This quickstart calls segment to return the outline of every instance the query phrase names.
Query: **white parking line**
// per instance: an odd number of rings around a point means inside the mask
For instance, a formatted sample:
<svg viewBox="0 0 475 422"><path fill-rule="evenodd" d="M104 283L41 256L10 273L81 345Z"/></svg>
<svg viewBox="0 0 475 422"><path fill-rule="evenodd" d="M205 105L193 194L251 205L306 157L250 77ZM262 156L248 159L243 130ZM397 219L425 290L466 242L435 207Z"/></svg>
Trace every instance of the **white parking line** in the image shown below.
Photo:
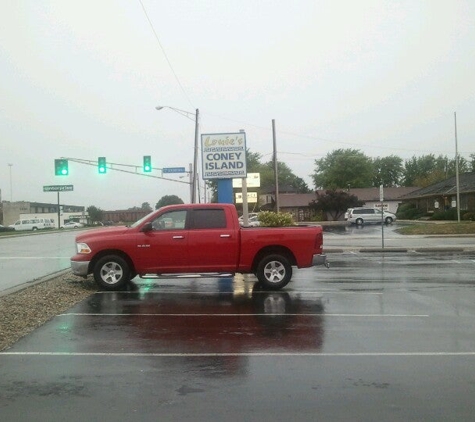
<svg viewBox="0 0 475 422"><path fill-rule="evenodd" d="M257 357L430 357L463 356L475 356L475 351L469 351L465 352L358 352L354 353L350 352L328 353L312 352L296 353L286 352L266 353L262 352L226 353L126 353L82 352L0 352L0 358L3 356L48 356L59 357L63 356L72 357L163 357Z"/></svg>
<svg viewBox="0 0 475 422"><path fill-rule="evenodd" d="M353 318L357 317L364 318L427 318L430 316L425 314L418 315L420 314L337 314L315 313L198 313L189 314L181 313L102 313L66 313L58 315L58 317L63 316L115 316L113 317L122 316L168 316L177 317L175 316L185 317L216 316L221 317L230 316L234 317L239 316L313 316L336 317L349 317Z"/></svg>
<svg viewBox="0 0 475 422"><path fill-rule="evenodd" d="M70 256L48 257L39 256L37 257L30 257L32 256L26 257L23 256L19 257L14 257L16 256L10 257L6 257L2 256L1 258L0 256L0 260L9 260L16 259L33 260L37 260L56 259L70 259Z"/></svg>

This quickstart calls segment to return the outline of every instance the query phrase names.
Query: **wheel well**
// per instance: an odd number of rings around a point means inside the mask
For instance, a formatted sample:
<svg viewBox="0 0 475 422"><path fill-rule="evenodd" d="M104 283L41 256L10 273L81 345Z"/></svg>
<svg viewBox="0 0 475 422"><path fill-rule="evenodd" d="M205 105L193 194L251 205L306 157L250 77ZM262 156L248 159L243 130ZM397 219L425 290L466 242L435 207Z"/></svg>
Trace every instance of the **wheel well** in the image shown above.
<svg viewBox="0 0 475 422"><path fill-rule="evenodd" d="M252 266L252 272L256 272L258 264L264 257L269 255L278 254L286 257L289 262L292 266L296 266L296 260L294 255L291 250L285 247L277 245L272 246L268 246L262 249L258 252L254 258Z"/></svg>
<svg viewBox="0 0 475 422"><path fill-rule="evenodd" d="M95 266L98 260L105 256L110 255L115 255L119 256L125 260L128 264L131 272L135 272L135 268L133 262L129 256L125 253L123 251L119 250L109 249L111 250L105 250L101 251L95 255L92 259L89 264L88 273L93 273L94 269Z"/></svg>

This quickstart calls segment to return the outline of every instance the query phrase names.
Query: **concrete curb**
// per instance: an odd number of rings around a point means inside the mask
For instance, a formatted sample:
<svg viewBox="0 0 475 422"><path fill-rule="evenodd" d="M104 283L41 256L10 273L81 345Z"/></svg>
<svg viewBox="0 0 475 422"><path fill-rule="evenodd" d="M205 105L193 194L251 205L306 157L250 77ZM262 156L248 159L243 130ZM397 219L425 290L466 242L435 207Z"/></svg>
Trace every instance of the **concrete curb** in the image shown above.
<svg viewBox="0 0 475 422"><path fill-rule="evenodd" d="M72 270L68 268L50 274L21 284L4 290L0 292L0 297L6 296L10 294L18 292L25 289L61 276L66 274Z"/></svg>
<svg viewBox="0 0 475 422"><path fill-rule="evenodd" d="M475 254L475 249L472 247L464 248L466 247L452 247L426 247L404 248L389 247L387 248L364 248L358 247L336 248L323 248L323 254L340 253L350 252L369 253L408 253L412 252L423 253L438 253L445 252L449 253L454 252L474 252Z"/></svg>

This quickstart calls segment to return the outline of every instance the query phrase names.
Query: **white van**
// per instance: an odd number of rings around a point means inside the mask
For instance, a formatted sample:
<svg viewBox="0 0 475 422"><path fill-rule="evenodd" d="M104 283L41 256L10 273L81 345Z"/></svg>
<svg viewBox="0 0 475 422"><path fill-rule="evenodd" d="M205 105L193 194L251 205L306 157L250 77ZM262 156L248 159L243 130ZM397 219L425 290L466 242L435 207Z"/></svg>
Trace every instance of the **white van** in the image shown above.
<svg viewBox="0 0 475 422"><path fill-rule="evenodd" d="M17 221L12 225L8 226L15 229L15 231L25 231L32 230L32 231L50 228L54 228L54 220L49 218L33 218L29 219L22 219Z"/></svg>

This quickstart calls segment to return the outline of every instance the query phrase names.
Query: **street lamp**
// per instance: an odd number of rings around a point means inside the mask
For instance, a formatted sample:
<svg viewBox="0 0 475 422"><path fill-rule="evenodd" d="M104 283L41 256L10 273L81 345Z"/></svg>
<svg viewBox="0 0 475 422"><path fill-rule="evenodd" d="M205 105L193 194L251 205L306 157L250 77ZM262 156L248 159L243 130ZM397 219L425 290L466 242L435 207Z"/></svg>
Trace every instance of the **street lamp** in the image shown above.
<svg viewBox="0 0 475 422"><path fill-rule="evenodd" d="M169 106L156 106L155 109L157 110L161 110L164 108L168 108L186 117L195 122L195 129L194 148L192 182L191 202L196 204L197 177L198 149L198 144L199 122L199 109L196 109L195 113L190 112ZM193 118L189 116L194 116Z"/></svg>

